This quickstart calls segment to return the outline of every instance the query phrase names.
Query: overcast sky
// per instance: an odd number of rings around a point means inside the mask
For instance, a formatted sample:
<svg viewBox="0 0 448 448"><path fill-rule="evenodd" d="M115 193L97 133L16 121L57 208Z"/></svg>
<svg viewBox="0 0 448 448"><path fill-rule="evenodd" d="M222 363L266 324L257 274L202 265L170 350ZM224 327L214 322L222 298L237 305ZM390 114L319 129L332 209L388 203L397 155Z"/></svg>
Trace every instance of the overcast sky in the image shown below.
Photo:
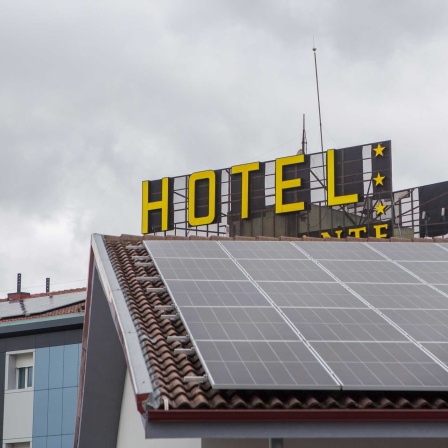
<svg viewBox="0 0 448 448"><path fill-rule="evenodd" d="M302 113L307 115L308 152L319 151L318 119L312 46L317 47L325 148L337 148L390 139L393 146L394 190L448 180L448 151L446 140L448 97L448 2L444 0L335 0L331 1L233 0L171 1L1 0L0 7L0 147L1 160L0 195L0 298L15 290L17 272L22 272L24 289L31 292L45 291L45 277L51 277L53 290L85 286L91 233L140 234L141 181L259 160L268 160L296 153L301 141Z"/></svg>

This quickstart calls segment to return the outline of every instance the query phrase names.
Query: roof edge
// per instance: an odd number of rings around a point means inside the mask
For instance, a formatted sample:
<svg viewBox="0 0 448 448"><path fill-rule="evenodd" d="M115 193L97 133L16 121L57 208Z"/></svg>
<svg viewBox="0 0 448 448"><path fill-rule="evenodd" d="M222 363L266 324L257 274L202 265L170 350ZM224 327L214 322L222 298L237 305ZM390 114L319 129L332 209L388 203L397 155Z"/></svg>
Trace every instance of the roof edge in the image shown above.
<svg viewBox="0 0 448 448"><path fill-rule="evenodd" d="M14 326L18 326L33 323L48 322L65 320L71 318L80 318L84 319L84 312L79 312L77 313L65 314L41 318L37 317L35 318L31 317L28 319L17 320L13 320L6 322L0 322L0 334L2 328Z"/></svg>
<svg viewBox="0 0 448 448"><path fill-rule="evenodd" d="M164 423L187 422L269 422L374 422L448 422L448 409L348 409L327 409L259 410L250 409L226 410L200 409L202 410L148 410L148 420L152 422Z"/></svg>
<svg viewBox="0 0 448 448"><path fill-rule="evenodd" d="M152 395L154 391L140 344L139 337L129 312L124 295L121 289L108 255L107 250L102 235L98 234L92 234L92 247L96 264L98 269L98 273L104 290L120 341L123 347L124 353L136 399L138 408L141 413L145 412L144 402Z"/></svg>
<svg viewBox="0 0 448 448"><path fill-rule="evenodd" d="M31 319L16 321L0 324L0 338L10 337L14 335L18 335L32 333L38 333L44 331L56 331L57 329L61 329L77 327L82 327L84 322L84 313L80 313L76 314L70 314L62 316L38 319Z"/></svg>

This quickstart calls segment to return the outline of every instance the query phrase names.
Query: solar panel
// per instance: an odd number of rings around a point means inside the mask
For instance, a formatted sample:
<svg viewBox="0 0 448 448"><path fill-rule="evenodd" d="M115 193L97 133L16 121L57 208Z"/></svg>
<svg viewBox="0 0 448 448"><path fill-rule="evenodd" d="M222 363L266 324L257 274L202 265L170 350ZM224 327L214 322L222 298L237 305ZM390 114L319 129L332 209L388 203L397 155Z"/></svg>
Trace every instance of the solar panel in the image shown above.
<svg viewBox="0 0 448 448"><path fill-rule="evenodd" d="M436 285L436 288L443 293L447 294L448 296L448 285ZM448 302L448 297L444 300L447 300Z"/></svg>
<svg viewBox="0 0 448 448"><path fill-rule="evenodd" d="M215 241L196 242L182 241L177 252L177 241L171 241L165 249L163 241L144 241L175 304L214 388L305 389L354 389L423 390L448 389L448 366L429 352L433 350L448 360L448 324L448 282L443 279L448 271L448 252L435 245L420 245L424 262L420 261L414 248L402 248L392 243L275 242ZM437 284L436 290L418 279ZM418 272L413 276L404 269Z"/></svg>
<svg viewBox="0 0 448 448"><path fill-rule="evenodd" d="M217 258L228 258L228 256L215 241L200 241L190 240L186 241L180 240L164 240L158 241L150 241L151 253L157 259L162 257L173 258L208 258L212 259Z"/></svg>
<svg viewBox="0 0 448 448"><path fill-rule="evenodd" d="M12 301L10 302L4 302L0 303L0 317L1 319L11 317L17 317L25 314L24 311L21 306L19 301Z"/></svg>
<svg viewBox="0 0 448 448"><path fill-rule="evenodd" d="M401 265L416 275L420 278L428 283L433 284L448 284L448 261L443 262L435 261L432 262L400 262L400 266Z"/></svg>
<svg viewBox="0 0 448 448"><path fill-rule="evenodd" d="M86 294L85 290L80 292L52 295L22 300L25 308L25 313L30 315L42 313L48 311L81 302L86 299Z"/></svg>
<svg viewBox="0 0 448 448"><path fill-rule="evenodd" d="M423 344L422 344L425 348L433 354L446 365L448 366L448 343L425 343Z"/></svg>
<svg viewBox="0 0 448 448"><path fill-rule="evenodd" d="M288 281L327 282L332 280L332 277L329 275L311 260L263 260L237 260L243 268L251 277L254 281Z"/></svg>
<svg viewBox="0 0 448 448"><path fill-rule="evenodd" d="M381 309L448 309L448 298L425 284L388 284L387 287L382 284L350 284L350 288L365 299L371 305L376 308ZM442 285L437 288L442 288Z"/></svg>
<svg viewBox="0 0 448 448"><path fill-rule="evenodd" d="M448 342L448 310L383 310L384 314L396 323L416 340L419 342L438 341Z"/></svg>
<svg viewBox="0 0 448 448"><path fill-rule="evenodd" d="M363 243L357 242L352 242L349 244L338 242L322 242L314 241L312 242L295 242L294 245L302 249L312 258L318 260L385 260L382 256L371 249Z"/></svg>
<svg viewBox="0 0 448 448"><path fill-rule="evenodd" d="M401 242L391 242L385 243L367 243L371 246L392 260L397 261L440 261L447 260L447 251L432 243L404 244Z"/></svg>
<svg viewBox="0 0 448 448"><path fill-rule="evenodd" d="M381 389L404 390L446 390L448 383L448 372L435 362L417 346L410 342L392 343L382 343L374 342L368 343L350 342L346 343L332 342L315 342L311 344L343 383L343 388L353 390L357 389L370 390Z"/></svg>
<svg viewBox="0 0 448 448"><path fill-rule="evenodd" d="M255 243L252 241L224 241L220 243L231 255L233 257L238 260L245 259L263 259L267 260L276 259L286 260L299 259L307 259L307 257L288 242L268 241Z"/></svg>
<svg viewBox="0 0 448 448"><path fill-rule="evenodd" d="M243 281L248 279L235 264L231 259L227 259L181 258L154 258L158 269L163 275L164 279L197 280L224 280L229 281L234 280Z"/></svg>
<svg viewBox="0 0 448 448"><path fill-rule="evenodd" d="M270 304L262 293L256 288L252 282L248 281L231 282L227 281L202 281L166 280L166 284L172 296L176 298L176 302L178 306L190 306L195 307L206 306L215 307L222 306L227 307L231 306L252 307L267 306Z"/></svg>
<svg viewBox="0 0 448 448"><path fill-rule="evenodd" d="M276 310L272 307L245 309L241 307L216 308L206 307L183 307L179 309L191 335L195 341L203 339L218 340L239 340L262 341L295 341L299 339L296 334Z"/></svg>
<svg viewBox="0 0 448 448"><path fill-rule="evenodd" d="M390 342L395 341L407 341L407 338L377 313L370 309L331 309L289 308L282 308L282 310L294 325L308 341L374 341L378 342L383 341Z"/></svg>
<svg viewBox="0 0 448 448"><path fill-rule="evenodd" d="M265 388L298 389L335 389L340 388L330 375L313 356L303 342L295 341L296 342L230 341L197 341L196 343L213 381L221 388L230 388L261 389Z"/></svg>
<svg viewBox="0 0 448 448"><path fill-rule="evenodd" d="M348 291L345 287L335 282L321 283L289 282L286 283L258 281L257 284L279 307L290 307L339 308L360 308L367 306L353 294Z"/></svg>
<svg viewBox="0 0 448 448"><path fill-rule="evenodd" d="M385 260L383 261L343 261L323 260L319 262L342 282L347 283L374 283L378 284L391 283L420 283L417 279L393 263Z"/></svg>

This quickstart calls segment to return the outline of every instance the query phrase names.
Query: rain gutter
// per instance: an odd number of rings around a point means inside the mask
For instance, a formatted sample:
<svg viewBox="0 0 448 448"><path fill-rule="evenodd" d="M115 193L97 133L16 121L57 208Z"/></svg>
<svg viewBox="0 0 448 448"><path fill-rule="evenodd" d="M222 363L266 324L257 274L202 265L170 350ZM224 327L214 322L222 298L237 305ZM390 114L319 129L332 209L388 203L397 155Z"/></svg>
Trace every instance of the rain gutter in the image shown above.
<svg viewBox="0 0 448 448"><path fill-rule="evenodd" d="M448 422L448 409L330 409L320 409L270 410L248 410L244 409L234 410L218 410L203 409L199 410L148 410L148 421L156 423L195 422L232 422L237 423L250 422L332 422Z"/></svg>

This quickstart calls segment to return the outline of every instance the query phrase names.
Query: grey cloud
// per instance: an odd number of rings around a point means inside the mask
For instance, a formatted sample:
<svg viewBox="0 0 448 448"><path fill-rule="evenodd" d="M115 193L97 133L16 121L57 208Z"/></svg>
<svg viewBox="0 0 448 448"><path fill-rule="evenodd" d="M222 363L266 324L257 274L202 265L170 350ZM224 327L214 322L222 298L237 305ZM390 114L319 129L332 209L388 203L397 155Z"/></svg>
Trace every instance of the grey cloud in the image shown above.
<svg viewBox="0 0 448 448"><path fill-rule="evenodd" d="M317 110L312 47L314 36L318 51L325 147L339 147L392 138L396 189L447 179L444 140L446 91L447 6L445 1L388 1L360 0L298 2L294 1L194 1L124 2L50 1L42 2L5 0L0 17L0 153L1 157L0 206L4 233L26 253L28 247L37 247L28 261L14 254L14 264L3 264L0 281L8 285L21 265L26 268L31 282L38 265L56 269L58 278L70 280L85 276L90 233L139 233L141 181L261 159L270 159L295 152L300 142L302 113L306 113L309 149L319 150ZM57 237L61 260L57 256L50 236L41 230L60 222L54 229L66 229L67 247L62 247L63 235ZM4 244L0 250L1 260L10 258L14 246ZM25 218L27 226L13 223Z"/></svg>

